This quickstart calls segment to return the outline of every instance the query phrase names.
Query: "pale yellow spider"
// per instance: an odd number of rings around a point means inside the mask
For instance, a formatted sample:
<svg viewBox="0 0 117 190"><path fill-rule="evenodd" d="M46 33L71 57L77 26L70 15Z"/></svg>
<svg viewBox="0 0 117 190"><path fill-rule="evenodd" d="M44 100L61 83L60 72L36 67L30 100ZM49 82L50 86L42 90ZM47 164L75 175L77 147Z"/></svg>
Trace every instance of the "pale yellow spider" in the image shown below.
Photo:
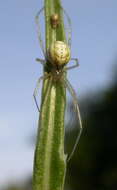
<svg viewBox="0 0 117 190"><path fill-rule="evenodd" d="M41 80L45 80L50 78L55 81L59 80L66 88L72 96L75 109L76 110L79 121L79 132L74 146L68 158L68 162L70 160L75 150L80 138L82 130L82 123L79 108L78 103L77 96L74 89L73 88L70 83L65 76L64 73L69 70L74 68L78 67L78 59L74 58L71 58L70 51L70 45L71 40L70 36L71 30L69 30L68 44L62 41L54 41L51 45L47 52L45 52L45 51L41 37L40 29L39 20L40 13L45 9L43 7L38 13L36 17L36 21L38 29L38 36L39 40L43 53L45 57L45 60L44 60L37 58L36 60L41 63L45 68L49 67L49 71L38 79L36 87L33 94L36 105L39 111L39 107L36 98L38 91L39 85ZM65 67L66 65L70 60L75 61L75 65L67 67ZM66 16L68 21L69 27L71 27L70 19L69 17L63 8L62 9L63 11Z"/></svg>

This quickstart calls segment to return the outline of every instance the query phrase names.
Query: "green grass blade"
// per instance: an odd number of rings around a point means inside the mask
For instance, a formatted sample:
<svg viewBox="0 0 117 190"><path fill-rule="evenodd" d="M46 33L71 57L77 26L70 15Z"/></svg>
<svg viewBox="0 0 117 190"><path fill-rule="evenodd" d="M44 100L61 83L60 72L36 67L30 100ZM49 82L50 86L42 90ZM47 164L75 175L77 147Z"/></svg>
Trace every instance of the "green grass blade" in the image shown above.
<svg viewBox="0 0 117 190"><path fill-rule="evenodd" d="M50 78L43 81L42 100L39 121L38 132L36 146L34 163L33 184L33 190L63 190L64 185L64 181L66 169L66 157L64 153L64 119L65 115L66 93L66 88L62 85L60 81L54 81ZM46 50L47 52L50 46L53 41L57 40L66 41L65 37L63 20L61 8L60 4L60 0L46 0L44 5L45 9L45 19L46 37L45 35L46 41ZM50 16L54 13L58 13L60 19L60 23L57 29L52 29L50 22Z"/></svg>

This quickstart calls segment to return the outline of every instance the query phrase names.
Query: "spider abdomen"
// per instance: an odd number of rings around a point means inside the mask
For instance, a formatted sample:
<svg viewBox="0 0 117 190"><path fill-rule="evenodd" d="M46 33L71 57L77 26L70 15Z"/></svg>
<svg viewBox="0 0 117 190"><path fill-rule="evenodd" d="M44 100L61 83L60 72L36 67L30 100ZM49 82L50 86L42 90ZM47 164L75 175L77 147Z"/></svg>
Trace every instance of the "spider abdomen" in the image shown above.
<svg viewBox="0 0 117 190"><path fill-rule="evenodd" d="M51 63L57 66L63 66L69 62L70 58L70 50L68 46L65 42L61 41L55 41L55 42L51 44L49 51L49 57L51 61Z"/></svg>

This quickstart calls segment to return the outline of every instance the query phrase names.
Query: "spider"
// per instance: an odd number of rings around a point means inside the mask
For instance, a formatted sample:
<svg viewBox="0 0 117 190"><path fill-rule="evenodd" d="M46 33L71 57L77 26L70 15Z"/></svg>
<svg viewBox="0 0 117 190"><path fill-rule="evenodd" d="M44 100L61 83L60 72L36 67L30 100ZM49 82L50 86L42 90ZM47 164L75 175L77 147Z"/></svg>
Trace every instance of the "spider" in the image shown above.
<svg viewBox="0 0 117 190"><path fill-rule="evenodd" d="M55 29L59 26L59 15L57 14L52 14L50 20L52 28Z"/></svg>
<svg viewBox="0 0 117 190"><path fill-rule="evenodd" d="M65 76L66 71L73 69L79 66L78 59L76 58L71 58L70 52L71 42L71 21L68 15L65 10L61 7L62 10L67 19L68 25L69 27L67 44L66 42L56 40L52 42L52 43L47 51L44 48L44 47L41 35L40 28L39 19L40 15L44 10L44 6L37 14L35 18L37 26L39 42L45 58L45 60L38 58L35 60L39 62L43 65L44 69L45 67L49 67L49 71L38 79L35 90L34 91L34 95L33 93L34 99L38 110L39 112L39 108L36 97L38 92L39 85L42 80L50 79L50 78L54 81L60 81L69 92L71 95L73 99L74 107L77 114L77 116L79 120L79 132L76 139L75 143L71 152L67 160L68 161L70 160L73 155L76 148L78 144L82 131L82 124L78 102L77 96L72 86L68 80ZM75 63L74 65L67 67L65 66L67 65L69 61L74 61ZM57 27L52 26L53 30ZM49 23L52 25L52 22ZM55 26L55 22L54 25Z"/></svg>

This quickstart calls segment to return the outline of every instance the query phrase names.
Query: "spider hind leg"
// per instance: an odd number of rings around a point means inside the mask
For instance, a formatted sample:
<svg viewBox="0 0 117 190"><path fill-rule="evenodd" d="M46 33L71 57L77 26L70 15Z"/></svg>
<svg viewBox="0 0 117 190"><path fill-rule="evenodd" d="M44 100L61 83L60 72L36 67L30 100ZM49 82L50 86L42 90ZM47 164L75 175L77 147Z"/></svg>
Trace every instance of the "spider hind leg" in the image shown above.
<svg viewBox="0 0 117 190"><path fill-rule="evenodd" d="M74 144L71 152L70 155L68 155L67 161L69 161L72 157L74 153L79 142L82 131L82 122L79 108L77 96L74 89L73 88L70 83L67 79L64 79L64 83L66 88L69 92L71 95L73 99L73 102L75 110L77 114L77 117L79 121L79 126L78 127L79 131L77 136L76 139L75 143Z"/></svg>

